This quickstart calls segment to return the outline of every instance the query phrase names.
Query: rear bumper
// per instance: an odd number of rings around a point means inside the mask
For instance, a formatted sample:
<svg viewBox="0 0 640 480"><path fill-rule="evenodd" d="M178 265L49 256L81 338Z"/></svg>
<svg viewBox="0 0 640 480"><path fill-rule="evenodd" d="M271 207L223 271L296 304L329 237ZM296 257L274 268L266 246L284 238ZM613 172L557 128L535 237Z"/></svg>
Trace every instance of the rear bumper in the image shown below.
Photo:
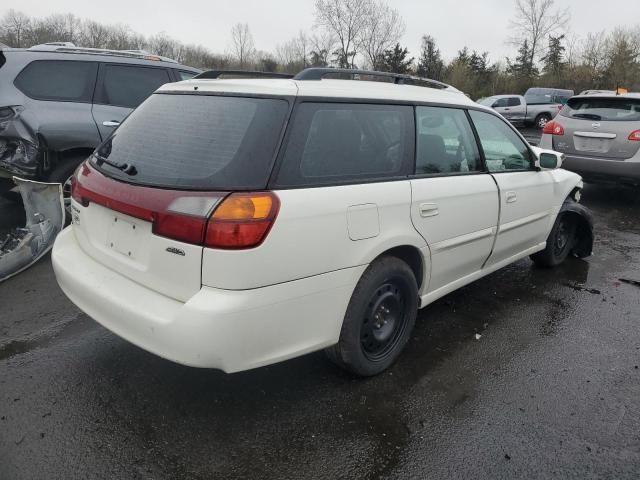
<svg viewBox="0 0 640 480"><path fill-rule="evenodd" d="M253 368L288 359L335 344L338 340L343 319L351 294L366 266L356 267L277 285L244 291L226 290L204 287L184 304L138 284L97 262L82 251L71 226L59 235L53 248L52 261L57 280L65 294L81 309L109 330L136 345L159 356L184 365L220 369L229 373Z"/></svg>
<svg viewBox="0 0 640 480"><path fill-rule="evenodd" d="M613 160L573 155L567 155L562 166L566 169L577 173L581 175L585 181L590 181L594 182L603 181L627 182L636 184L640 183L640 159L633 158L626 160Z"/></svg>

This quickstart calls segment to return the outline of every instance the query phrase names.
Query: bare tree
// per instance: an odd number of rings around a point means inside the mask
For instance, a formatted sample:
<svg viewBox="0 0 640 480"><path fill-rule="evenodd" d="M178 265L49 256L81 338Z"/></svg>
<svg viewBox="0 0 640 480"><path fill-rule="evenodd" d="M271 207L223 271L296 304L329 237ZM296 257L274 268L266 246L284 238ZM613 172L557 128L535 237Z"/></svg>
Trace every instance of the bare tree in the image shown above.
<svg viewBox="0 0 640 480"><path fill-rule="evenodd" d="M543 55L543 47L548 36L557 32L557 31L565 28L570 18L569 9L562 10L554 9L555 0L515 0L515 17L511 22L511 27L515 32L515 37L511 39L512 43L516 45L521 45L526 40L528 44L530 55L530 63L533 64L537 59Z"/></svg>
<svg viewBox="0 0 640 480"><path fill-rule="evenodd" d="M406 29L406 26L401 16L397 10L390 7L380 0L372 2L369 14L359 40L363 52L367 61L372 68L376 69L380 67L385 51L392 49L404 34Z"/></svg>
<svg viewBox="0 0 640 480"><path fill-rule="evenodd" d="M373 1L369 0L316 0L315 7L316 25L334 34L337 39L338 47L336 53L339 66L345 68L355 68L355 58L358 52L358 44L369 19Z"/></svg>
<svg viewBox="0 0 640 480"><path fill-rule="evenodd" d="M329 65L330 61L330 56L334 49L336 44L336 40L334 34L328 31L322 31L316 33L310 37L311 50L309 53L309 60L310 66L321 67L325 67Z"/></svg>
<svg viewBox="0 0 640 480"><path fill-rule="evenodd" d="M244 68L251 58L255 50L253 38L250 32L248 24L244 23L245 24L238 23L232 27L231 33L232 51L239 64L240 68Z"/></svg>
<svg viewBox="0 0 640 480"><path fill-rule="evenodd" d="M83 27L82 35L81 35L83 46L94 48L106 48L109 35L109 29L104 25L94 21L85 21Z"/></svg>
<svg viewBox="0 0 640 480"><path fill-rule="evenodd" d="M12 9L10 9L4 16L0 25L0 34L4 42L10 46L18 48L23 47L28 47L27 43L31 28L31 19L23 13Z"/></svg>

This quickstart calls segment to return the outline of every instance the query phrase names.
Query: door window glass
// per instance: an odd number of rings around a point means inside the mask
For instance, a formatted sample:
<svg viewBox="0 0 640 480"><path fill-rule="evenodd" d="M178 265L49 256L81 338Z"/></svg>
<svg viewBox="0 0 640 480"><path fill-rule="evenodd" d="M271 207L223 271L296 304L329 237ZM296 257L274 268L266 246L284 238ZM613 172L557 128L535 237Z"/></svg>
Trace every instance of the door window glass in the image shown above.
<svg viewBox="0 0 640 480"><path fill-rule="evenodd" d="M485 156L487 167L490 172L496 172L512 170L525 170L531 168L530 155L528 147L520 137L505 122L493 115L477 111L469 111L476 128Z"/></svg>
<svg viewBox="0 0 640 480"><path fill-rule="evenodd" d="M511 107L520 106L521 104L521 100L517 97L511 97L509 98L508 99L508 104L507 106Z"/></svg>
<svg viewBox="0 0 640 480"><path fill-rule="evenodd" d="M153 68L119 65L105 65L105 70L102 91L102 103L110 105L132 108L136 108L141 103L159 87L164 84L171 81L166 70L162 68Z"/></svg>
<svg viewBox="0 0 640 480"><path fill-rule="evenodd" d="M508 105L508 99L506 98L501 98L499 99L493 103L492 108L500 108L507 107Z"/></svg>
<svg viewBox="0 0 640 480"><path fill-rule="evenodd" d="M413 108L408 106L352 104L309 103L298 107L277 183L285 186L336 183L343 183L356 180L368 181L408 174L412 163L413 147Z"/></svg>
<svg viewBox="0 0 640 480"><path fill-rule="evenodd" d="M480 157L476 142L465 112L459 109L432 107L416 107L417 138L416 169L416 174L436 174L469 172L482 170Z"/></svg>
<svg viewBox="0 0 640 480"><path fill-rule="evenodd" d="M44 60L31 62L18 76L15 81L16 86L26 95L34 99L43 100L85 102L91 102L96 77L97 65L92 62L68 61L57 61Z"/></svg>

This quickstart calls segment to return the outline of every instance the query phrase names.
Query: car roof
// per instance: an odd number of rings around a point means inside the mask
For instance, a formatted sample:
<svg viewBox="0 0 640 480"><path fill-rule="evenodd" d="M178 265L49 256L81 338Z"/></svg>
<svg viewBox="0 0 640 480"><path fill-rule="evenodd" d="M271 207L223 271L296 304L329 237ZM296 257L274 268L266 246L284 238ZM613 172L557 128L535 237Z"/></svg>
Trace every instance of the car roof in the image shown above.
<svg viewBox="0 0 640 480"><path fill-rule="evenodd" d="M2 49L2 54L16 55L29 62L35 60L50 60L89 61L107 63L120 63L169 68L183 70L198 73L202 71L173 61L167 61L112 54L113 53L102 53L97 49L93 51L86 49L88 51L67 52L52 50L39 49L35 46L28 49L24 48L12 48ZM155 57L152 54L148 57Z"/></svg>
<svg viewBox="0 0 640 480"><path fill-rule="evenodd" d="M602 92L603 93L583 94L574 96L572 99L593 98L609 98L613 99L620 98L625 98L640 99L640 93L633 92L616 94L615 92L608 93Z"/></svg>
<svg viewBox="0 0 640 480"><path fill-rule="evenodd" d="M442 89L419 86L376 81L327 79L319 80L267 79L195 79L165 85L159 88L157 92L202 92L259 95L287 96L346 99L362 99L384 101L415 102L436 103L466 106L479 106L460 91L453 89Z"/></svg>

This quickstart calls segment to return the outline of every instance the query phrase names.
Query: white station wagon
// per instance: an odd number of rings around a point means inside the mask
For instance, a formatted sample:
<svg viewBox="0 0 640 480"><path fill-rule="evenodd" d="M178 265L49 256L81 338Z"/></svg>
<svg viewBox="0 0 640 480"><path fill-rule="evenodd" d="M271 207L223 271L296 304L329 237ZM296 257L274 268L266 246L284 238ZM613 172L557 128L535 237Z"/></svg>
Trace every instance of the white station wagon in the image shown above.
<svg viewBox="0 0 640 480"><path fill-rule="evenodd" d="M477 105L451 86L403 75L337 69L308 69L292 78L254 78L234 78L209 71L192 80L165 85L133 112L78 170L72 181L72 224L57 237L52 258L58 282L68 297L90 316L121 337L157 355L182 364L238 372L324 349L331 360L362 377L380 373L397 359L411 335L418 309L461 287L528 255L540 266L555 266L571 255L583 257L591 255L593 227L589 212L579 204L582 178L561 168L562 154L531 147L513 127L491 109Z"/></svg>

